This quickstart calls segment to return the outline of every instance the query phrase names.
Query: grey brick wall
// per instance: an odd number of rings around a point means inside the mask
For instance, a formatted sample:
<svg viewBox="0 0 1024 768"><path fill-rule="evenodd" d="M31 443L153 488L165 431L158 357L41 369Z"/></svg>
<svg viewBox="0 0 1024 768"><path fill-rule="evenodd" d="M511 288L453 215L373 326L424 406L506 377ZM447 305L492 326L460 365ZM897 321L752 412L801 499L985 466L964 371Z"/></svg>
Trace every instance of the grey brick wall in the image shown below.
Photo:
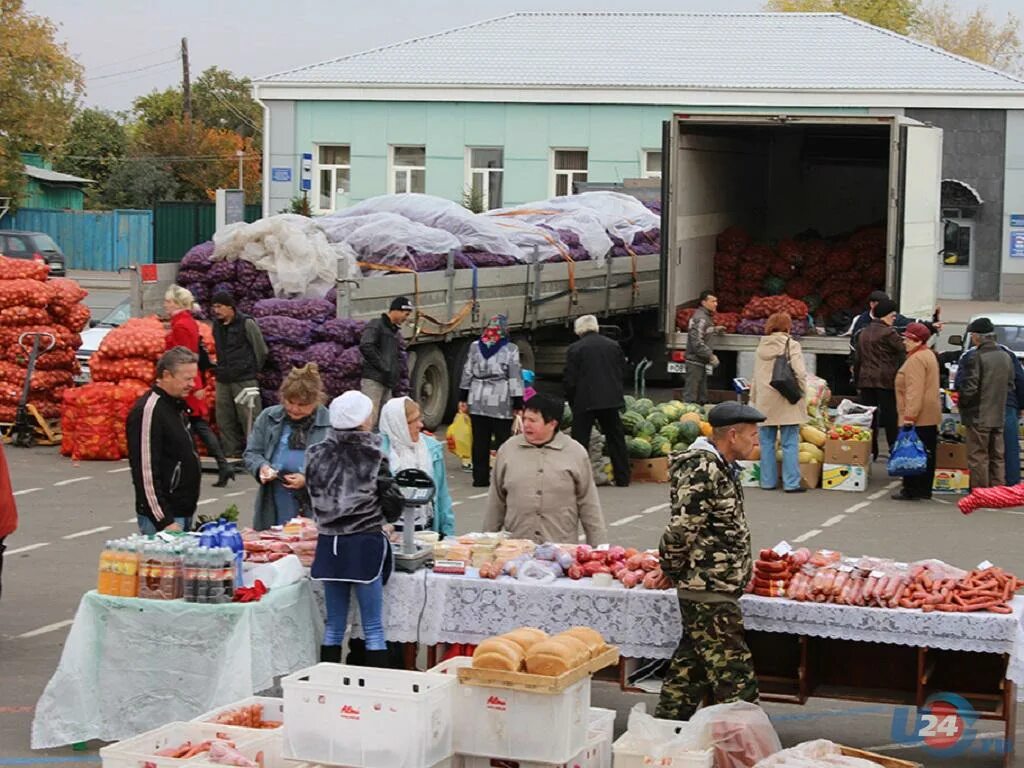
<svg viewBox="0 0 1024 768"><path fill-rule="evenodd" d="M943 178L954 178L972 185L986 202L979 208L976 222L973 262L973 299L978 300L999 300L1000 286L1006 130L1006 114L1004 110L930 109L907 109L905 113L908 117L943 128Z"/></svg>

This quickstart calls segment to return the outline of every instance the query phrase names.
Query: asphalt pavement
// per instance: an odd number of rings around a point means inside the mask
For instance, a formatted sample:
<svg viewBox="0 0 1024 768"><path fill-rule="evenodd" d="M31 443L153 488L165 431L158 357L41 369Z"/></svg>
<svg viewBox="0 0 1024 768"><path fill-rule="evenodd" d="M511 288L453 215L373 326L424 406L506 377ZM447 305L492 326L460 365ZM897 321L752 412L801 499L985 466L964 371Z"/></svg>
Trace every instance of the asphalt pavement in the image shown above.
<svg viewBox="0 0 1024 768"><path fill-rule="evenodd" d="M81 594L95 586L98 556L106 539L126 535L136 530L127 463L76 463L59 456L55 448L6 449L20 513L20 528L7 540L0 626L0 765L77 762L98 763L98 743L89 743L82 752L66 748L33 753L28 746L33 707L54 670ZM798 496L748 489L747 508L755 550L785 540L853 555L872 554L906 561L934 557L969 568L986 559L1024 575L1024 557L1019 530L1024 523L1022 510L982 511L965 518L949 497L918 503L893 502L883 464L876 464L868 491L860 493L815 490ZM943 763L918 748L904 744L898 727L901 709L813 699L805 706L765 704L785 746L819 736L936 766L943 764L981 768L1002 764L993 756L965 756ZM643 547L655 547L668 516L668 486L636 483L629 488L599 489L613 543ZM459 533L480 529L487 495L450 459L450 479ZM205 475L201 510L211 513L236 503L243 511L243 522L250 520L256 482L246 476L224 489L212 488L213 475ZM594 684L594 704L618 710L617 733L624 729L628 709L641 700L653 708L655 697L625 694L609 682ZM982 722L976 729L1001 735L1000 723ZM1024 757L1012 764L1024 766Z"/></svg>

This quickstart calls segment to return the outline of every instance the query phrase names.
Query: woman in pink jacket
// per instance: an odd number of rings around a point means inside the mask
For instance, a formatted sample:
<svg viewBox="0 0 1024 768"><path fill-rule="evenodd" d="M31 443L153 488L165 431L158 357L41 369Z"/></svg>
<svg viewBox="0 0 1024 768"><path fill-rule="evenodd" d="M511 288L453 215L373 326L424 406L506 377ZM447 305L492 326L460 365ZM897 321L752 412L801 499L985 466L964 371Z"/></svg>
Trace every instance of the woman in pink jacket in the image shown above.
<svg viewBox="0 0 1024 768"><path fill-rule="evenodd" d="M4 539L15 531L18 522L16 506L6 460L2 447L0 447L0 577L2 577L3 554L5 550ZM2 594L2 582L0 582L0 594Z"/></svg>

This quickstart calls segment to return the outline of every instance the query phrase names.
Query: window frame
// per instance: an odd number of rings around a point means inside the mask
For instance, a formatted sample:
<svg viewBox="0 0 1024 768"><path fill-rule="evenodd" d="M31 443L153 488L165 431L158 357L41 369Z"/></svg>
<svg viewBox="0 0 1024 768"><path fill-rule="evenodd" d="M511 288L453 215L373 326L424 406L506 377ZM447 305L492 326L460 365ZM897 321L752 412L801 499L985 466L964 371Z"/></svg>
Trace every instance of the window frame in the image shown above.
<svg viewBox="0 0 1024 768"><path fill-rule="evenodd" d="M503 202L504 191L504 146L474 146L466 145L464 159L464 178L465 192L471 195L473 187L473 178L476 173L484 174L487 178L487 183L483 184L483 205L485 211L503 207ZM497 151L501 153L501 165L497 168L475 167L472 162L472 154L474 150L486 150ZM490 205L490 176L493 173L501 175L501 198L496 205Z"/></svg>
<svg viewBox="0 0 1024 768"><path fill-rule="evenodd" d="M406 193L410 192L412 179L411 172L418 170L423 172L423 193L426 193L426 166L427 157L425 144L414 145L410 144L395 144L389 145L388 160L388 177L387 184L388 194L397 194L396 174L398 170L404 171L406 186ZM396 165L396 152L400 149L423 149L423 166Z"/></svg>
<svg viewBox="0 0 1024 768"><path fill-rule="evenodd" d="M641 153L641 178L655 178L660 179L662 175L662 164L660 158L657 171L651 171L648 167L648 158L652 154L662 155L662 148L655 149L643 149Z"/></svg>
<svg viewBox="0 0 1024 768"><path fill-rule="evenodd" d="M549 169L549 197L557 197L558 176L567 176L567 196L573 195L573 183L577 175L582 175L585 182L589 177L589 147L568 147L560 146L550 148ZM582 152L586 154L586 168L581 170L560 170L556 168L557 154L560 152Z"/></svg>
<svg viewBox="0 0 1024 768"><path fill-rule="evenodd" d="M337 170L348 170L348 191L351 195L352 173L351 167L352 153L351 144L323 143L315 143L315 147L312 185L313 209L319 212L325 213L338 210L336 195L337 189ZM337 148L344 147L348 149L349 155L349 164L324 164L320 163L321 148ZM322 194L321 171L330 170L332 182L329 195L331 207L325 208L320 206Z"/></svg>

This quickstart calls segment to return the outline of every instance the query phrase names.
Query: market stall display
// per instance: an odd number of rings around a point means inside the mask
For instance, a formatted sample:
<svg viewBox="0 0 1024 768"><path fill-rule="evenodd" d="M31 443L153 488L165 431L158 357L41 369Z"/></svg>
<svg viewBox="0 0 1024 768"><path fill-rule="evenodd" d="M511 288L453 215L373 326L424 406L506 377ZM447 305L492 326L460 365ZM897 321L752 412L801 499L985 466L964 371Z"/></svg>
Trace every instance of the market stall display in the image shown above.
<svg viewBox="0 0 1024 768"><path fill-rule="evenodd" d="M280 560L291 554L296 555L302 565L307 568L311 567L315 553L318 533L315 523L309 518L295 518L284 526L277 526L261 531L246 528L241 534L244 550L244 561L251 563L268 563Z"/></svg>

